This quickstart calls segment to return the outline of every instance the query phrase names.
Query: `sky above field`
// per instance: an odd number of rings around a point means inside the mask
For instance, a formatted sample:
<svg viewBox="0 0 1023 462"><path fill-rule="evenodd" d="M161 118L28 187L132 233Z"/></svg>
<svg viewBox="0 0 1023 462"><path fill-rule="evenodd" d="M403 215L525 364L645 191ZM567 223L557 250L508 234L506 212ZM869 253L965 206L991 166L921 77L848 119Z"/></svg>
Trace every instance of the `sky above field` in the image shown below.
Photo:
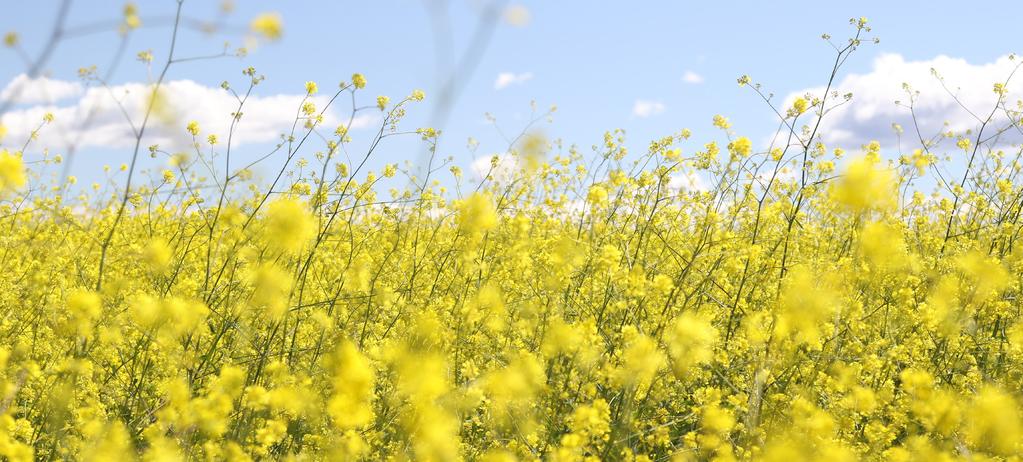
<svg viewBox="0 0 1023 462"><path fill-rule="evenodd" d="M825 140L851 148L878 138L891 153L906 148L890 127L893 122L908 124L908 110L893 103L904 99L903 81L921 91L917 115L926 136L941 130L946 120L956 129L974 125L971 113L987 112L995 100L992 84L1006 79L1018 63L1006 57L1020 45L1017 22L1023 7L1008 1L963 9L961 2L627 2L514 1L372 1L317 1L286 2L238 1L215 35L184 27L176 44L178 57L198 57L219 53L227 40L233 48L250 44L248 56L183 62L170 67L167 80L180 123L152 129L151 139L173 147L182 140L187 120L198 120L205 131L224 135L234 103L219 86L225 79L240 89L246 82L240 71L250 65L266 76L241 125L236 143L240 156L258 157L290 125L308 80L319 82L322 96L358 71L370 81L360 103L373 106L376 94L398 99L417 89L425 89L427 100L410 108L404 128L438 125L445 130L438 154L471 171L472 163L508 151L508 140L529 127L535 100L537 116L556 104L552 123L541 121L533 126L586 152L610 129L625 128L631 149L644 150L649 141L690 127L695 136L683 150L691 152L721 134L710 125L713 114L729 116L734 131L766 147L779 123L772 111L751 89L738 87L735 79L747 73L779 104L826 84L836 51L820 37L825 32L839 45L854 31L848 18L867 16L879 44L865 43L846 63L836 81L838 90L854 92L854 101L832 116ZM130 117L140 115L131 102L154 77L167 53L175 2L169 0L138 2L142 27L132 33L120 64L110 72L120 39L114 25L61 41L40 69L49 80L24 83L27 64L42 52L60 3L53 0L10 3L0 18L0 32L17 31L25 58L12 49L0 49L0 100L9 100L2 122L9 130L4 146L20 146L46 110L56 113L58 121L33 146L49 145L56 151L73 140L81 146L71 172L85 179L98 178L101 165L124 163L131 155L130 131L119 108L109 105L83 130L76 131L86 106L105 96L120 95ZM80 26L120 22L123 3L98 0L72 2L66 29L81 32ZM280 41L254 43L247 28L251 19L268 10L281 13L285 30ZM417 161L423 153L416 138L388 140L377 152L373 163ZM219 21L219 2L185 0L182 15L190 20ZM436 116L437 95L449 75L455 75L455 96L447 118ZM109 79L109 90L91 88L77 79L77 69L91 65ZM353 138L370 138L381 113L361 110ZM935 67L968 111L958 105L930 72ZM153 50L154 71L134 59L137 51ZM348 104L328 113L330 121L348 119ZM466 146L470 136L480 143L475 149ZM19 81L26 87L12 97Z"/></svg>

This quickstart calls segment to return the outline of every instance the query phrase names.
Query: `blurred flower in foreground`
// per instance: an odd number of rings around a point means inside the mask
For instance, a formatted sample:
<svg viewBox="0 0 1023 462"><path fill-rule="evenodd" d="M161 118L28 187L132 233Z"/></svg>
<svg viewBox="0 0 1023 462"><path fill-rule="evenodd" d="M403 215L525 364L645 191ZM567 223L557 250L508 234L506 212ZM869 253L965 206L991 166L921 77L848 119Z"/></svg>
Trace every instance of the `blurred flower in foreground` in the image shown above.
<svg viewBox="0 0 1023 462"><path fill-rule="evenodd" d="M504 11L503 17L506 22L511 25L517 27L523 27L528 25L531 19L531 14L528 8L520 4L509 5Z"/></svg>
<svg viewBox="0 0 1023 462"><path fill-rule="evenodd" d="M23 186L26 182L25 168L22 160L20 156L10 153L5 149L0 152L0 191L14 190Z"/></svg>
<svg viewBox="0 0 1023 462"><path fill-rule="evenodd" d="M279 13L262 13L253 19L250 25L250 30L255 33L269 40L279 40L283 34L283 26L282 19Z"/></svg>

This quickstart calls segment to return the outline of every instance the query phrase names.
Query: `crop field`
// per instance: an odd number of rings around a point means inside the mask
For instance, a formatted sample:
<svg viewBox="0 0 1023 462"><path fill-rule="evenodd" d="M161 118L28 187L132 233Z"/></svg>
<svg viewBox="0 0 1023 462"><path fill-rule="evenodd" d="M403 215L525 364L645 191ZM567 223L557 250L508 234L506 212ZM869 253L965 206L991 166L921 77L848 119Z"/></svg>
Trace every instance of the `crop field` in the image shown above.
<svg viewBox="0 0 1023 462"><path fill-rule="evenodd" d="M442 157L442 129L411 126L404 120L429 104L434 93L409 89L407 96L377 97L369 74L346 74L340 83L306 82L297 104L285 108L292 126L255 162L234 157L232 135L247 122L247 98L273 70L247 68L224 85L238 103L227 131L215 133L197 121L163 119L165 72L176 61L165 51L137 56L153 73L125 163L106 168L93 188L62 171L72 153L42 144L61 114L43 113L28 138L0 138L0 458L7 460L95 460L686 461L1019 460L1023 450L1023 315L1019 298L1023 271L1023 150L998 138L1021 130L1019 107L1000 82L984 88L998 103L975 129L928 134L899 125L904 149L895 152L868 138L831 146L821 138L822 120L849 98L830 89L781 103L748 76L737 79L743 91L772 110L782 136L769 145L739 133L727 117L708 114L703 124L636 145L621 131L607 131L591 151L527 128L476 177ZM867 19L855 19L835 48L832 78L859 47L869 45ZM352 118L326 123L328 107L348 105L380 115L372 130L355 131ZM188 140L186 149L175 153L145 142L145 129L158 126ZM265 41L281 36L280 17L264 14L245 27ZM379 160L390 136L412 141L413 150ZM678 187L677 175L699 175L707 187ZM82 68L81 77L103 88L102 69ZM274 170L254 179L255 164L274 161ZM141 21L129 7L122 29Z"/></svg>

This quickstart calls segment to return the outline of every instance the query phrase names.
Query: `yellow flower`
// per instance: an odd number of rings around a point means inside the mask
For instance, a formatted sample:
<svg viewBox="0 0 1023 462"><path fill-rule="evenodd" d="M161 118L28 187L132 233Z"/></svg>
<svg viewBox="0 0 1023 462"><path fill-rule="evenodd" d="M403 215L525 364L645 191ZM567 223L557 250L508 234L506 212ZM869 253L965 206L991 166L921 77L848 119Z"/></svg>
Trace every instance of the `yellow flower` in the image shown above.
<svg viewBox="0 0 1023 462"><path fill-rule="evenodd" d="M494 228L498 223L498 215L496 210L490 199L487 195L477 193L470 196L461 201L458 207L458 222L461 229L468 233L484 233Z"/></svg>
<svg viewBox="0 0 1023 462"><path fill-rule="evenodd" d="M16 32L10 31L12 32L8 32L4 35L3 42L6 47L12 47L16 46L19 42L19 37Z"/></svg>
<svg viewBox="0 0 1023 462"><path fill-rule="evenodd" d="M617 371L615 377L618 383L625 387L644 387L648 386L656 374L666 363L665 355L660 350L656 342L648 336L637 333L630 339L626 341L628 345L622 354L620 367Z"/></svg>
<svg viewBox="0 0 1023 462"><path fill-rule="evenodd" d="M821 281L810 269L801 266L793 269L786 276L779 301L776 329L780 334L792 336L798 343L807 343L812 346L820 342L825 332L823 324L831 319L838 308L836 297L825 281Z"/></svg>
<svg viewBox="0 0 1023 462"><path fill-rule="evenodd" d="M847 167L845 172L832 189L832 198L839 204L853 211L884 210L893 206L896 195L894 178L890 170L877 167L878 159L869 155L851 161Z"/></svg>
<svg viewBox="0 0 1023 462"><path fill-rule="evenodd" d="M272 247L287 253L295 253L302 249L316 234L317 230L316 220L302 203L292 198L283 198L270 203L266 211L266 216L263 223L266 234Z"/></svg>
<svg viewBox="0 0 1023 462"><path fill-rule="evenodd" d="M130 2L125 4L123 11L124 19L124 25L129 29L133 29L137 28L141 25L141 21L138 15L138 11L137 7L134 3Z"/></svg>
<svg viewBox="0 0 1023 462"><path fill-rule="evenodd" d="M86 289L76 289L69 294L67 298L67 310L71 323L71 327L80 335L87 335L96 319L100 317L102 310L101 300L98 294Z"/></svg>
<svg viewBox="0 0 1023 462"><path fill-rule="evenodd" d="M361 89L365 87L367 82L363 75L359 73L352 74L352 82L356 89Z"/></svg>
<svg viewBox="0 0 1023 462"><path fill-rule="evenodd" d="M316 113L317 109L315 102L309 101L302 104L302 112L308 117L312 116Z"/></svg>
<svg viewBox="0 0 1023 462"><path fill-rule="evenodd" d="M966 428L967 437L974 446L986 449L997 455L1009 456L1018 454L1023 435L1023 420L1020 411L1019 403L1012 395L992 386L984 386L977 393L968 409L968 424Z"/></svg>
<svg viewBox="0 0 1023 462"><path fill-rule="evenodd" d="M276 13L262 13L257 16L251 21L250 26L251 31L270 40L276 40L280 39L283 33L283 23L280 14Z"/></svg>
<svg viewBox="0 0 1023 462"><path fill-rule="evenodd" d="M165 239L157 237L150 241L143 250L142 257L151 270L157 273L161 273L166 270L173 256L172 251Z"/></svg>
<svg viewBox="0 0 1023 462"><path fill-rule="evenodd" d="M960 256L954 261L963 272L975 285L974 295L977 299L982 300L997 296L1010 285L1013 279L1009 272L1003 267L997 258L989 257L980 251L971 251Z"/></svg>
<svg viewBox="0 0 1023 462"><path fill-rule="evenodd" d="M747 157L752 153L752 145L750 140L746 137L740 137L728 145L729 152L733 155L733 160L735 160Z"/></svg>
<svg viewBox="0 0 1023 462"><path fill-rule="evenodd" d="M677 318L673 323L670 331L666 334L667 338L668 351L672 360L675 374L680 377L684 376L692 367L710 362L713 358L713 350L718 338L718 331L711 323L710 319L687 311Z"/></svg>
<svg viewBox="0 0 1023 462"><path fill-rule="evenodd" d="M727 118L721 115L715 115L713 118L713 125L718 128L726 130L730 128L730 124Z"/></svg>
<svg viewBox="0 0 1023 462"><path fill-rule="evenodd" d="M859 240L861 253L875 266L883 269L903 267L909 262L901 229L889 224L881 222L871 222L864 225Z"/></svg>
<svg viewBox="0 0 1023 462"><path fill-rule="evenodd" d="M592 185L589 189L587 195L587 202L596 207L602 207L608 204L608 194L607 189L600 185Z"/></svg>
<svg viewBox="0 0 1023 462"><path fill-rule="evenodd" d="M808 103L806 99L801 97L797 97L793 102L790 112L793 115L800 115L804 113L808 108Z"/></svg>
<svg viewBox="0 0 1023 462"><path fill-rule="evenodd" d="M511 419L525 417L530 411L533 399L544 388L546 377L542 364L533 355L523 353L514 356L505 367L495 370L483 378L483 388L490 401L490 405L496 417L506 423Z"/></svg>
<svg viewBox="0 0 1023 462"><path fill-rule="evenodd" d="M340 345L335 354L335 360L333 382L333 395L328 403L327 409L335 426L342 431L360 428L371 423L375 415L372 405L376 373L368 359L350 342L345 342Z"/></svg>
<svg viewBox="0 0 1023 462"><path fill-rule="evenodd" d="M26 182L26 176L24 164L20 156L10 154L5 148L0 151L0 191L11 191L16 190L24 186Z"/></svg>
<svg viewBox="0 0 1023 462"><path fill-rule="evenodd" d="M252 307L261 309L272 320L279 320L288 312L288 297L292 287L292 280L285 271L270 263L264 263L252 269L249 275L249 282L253 289L249 300Z"/></svg>

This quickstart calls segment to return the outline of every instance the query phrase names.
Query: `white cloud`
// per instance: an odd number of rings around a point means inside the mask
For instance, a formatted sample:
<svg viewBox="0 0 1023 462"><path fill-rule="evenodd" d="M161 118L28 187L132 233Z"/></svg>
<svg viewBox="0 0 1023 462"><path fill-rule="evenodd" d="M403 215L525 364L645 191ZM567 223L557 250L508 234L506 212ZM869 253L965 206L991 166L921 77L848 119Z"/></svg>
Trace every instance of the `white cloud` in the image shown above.
<svg viewBox="0 0 1023 462"><path fill-rule="evenodd" d="M451 214L451 211L446 208L442 207L431 207L426 211L426 215L431 219L435 220L444 218Z"/></svg>
<svg viewBox="0 0 1023 462"><path fill-rule="evenodd" d="M495 90L500 90L514 84L522 84L533 78L533 74L530 72L526 72L517 74L510 72L502 72L497 77L494 84Z"/></svg>
<svg viewBox="0 0 1023 462"><path fill-rule="evenodd" d="M381 121L381 117L378 114L372 113L362 114L357 115L351 119L351 124L350 129L355 130L369 128L376 125ZM343 118L339 121L342 123L348 123L348 118Z"/></svg>
<svg viewBox="0 0 1023 462"><path fill-rule="evenodd" d="M19 74L6 85L0 93L0 101L9 102L16 104L29 104L52 103L80 95L83 91L82 85L78 82L55 80L45 77L30 78L25 74Z"/></svg>
<svg viewBox="0 0 1023 462"><path fill-rule="evenodd" d="M699 84L704 82L704 78L699 74L691 70L687 70L682 77L682 81L686 83L693 84Z"/></svg>
<svg viewBox="0 0 1023 462"><path fill-rule="evenodd" d="M498 182L506 182L514 178L515 174L519 169L519 161L517 157L511 154L505 153L475 159L470 166L471 169L479 179L484 179L489 175L492 180ZM496 157L496 164L494 159Z"/></svg>
<svg viewBox="0 0 1023 462"><path fill-rule="evenodd" d="M690 191L705 192L709 190L708 186L702 177L694 171L685 171L678 174L672 175L668 183L669 188L679 191Z"/></svg>
<svg viewBox="0 0 1023 462"><path fill-rule="evenodd" d="M876 139L884 146L895 146L898 141L891 124L899 123L904 129L903 142L911 143L917 140L910 111L904 106L908 105L909 97L903 88L904 82L920 93L915 98L916 119L924 139L950 129L957 132L978 128L980 124L970 112L983 119L989 115L997 100L997 96L993 91L993 83L1004 83L1019 63L1004 56L990 63L972 64L963 59L941 56L929 60L908 61L898 54L883 54L874 60L871 72L863 74L849 74L833 87L842 95L853 92L853 101L826 114L820 130L826 143L855 147ZM783 100L782 107L788 108L794 99L807 93L819 97L823 96L824 87L814 87L791 93ZM1019 81L1023 76L1017 75L1008 85L1007 105L1015 106L1015 101L1021 97ZM1003 114L995 114L1000 127L1006 120ZM942 77L948 90L943 88L940 80L932 72L932 68ZM969 112L955 101L956 97ZM895 105L900 100L903 106Z"/></svg>
<svg viewBox="0 0 1023 462"><path fill-rule="evenodd" d="M786 163L786 165L780 168L776 173L769 168L766 168L757 173L756 178L757 181L760 186L765 186L772 182L772 176L774 184L799 182L801 170L795 167L793 167L791 163Z"/></svg>
<svg viewBox="0 0 1023 462"><path fill-rule="evenodd" d="M645 118L663 113L666 109L666 106L662 103L658 101L636 100L634 104L632 112L635 117Z"/></svg>
<svg viewBox="0 0 1023 462"><path fill-rule="evenodd" d="M18 108L0 116L0 121L8 130L8 140L24 140L38 127L45 113L50 112L55 116L54 122L41 130L35 146L61 148L76 142L78 147L128 148L134 145L134 133L124 114L138 127L144 116L153 87L142 83L128 83L107 88L95 87L79 92L78 98L66 105L47 103ZM226 141L233 113L239 104L230 93L218 87L208 87L190 80L168 81L161 87L167 103L166 113L171 117L151 117L144 136L143 145L158 144L168 150L181 149L189 146L191 139L185 129L186 124L193 119L199 123L203 137L214 132ZM268 96L250 96L242 110L243 115L234 132L233 145L274 141L291 129L304 94L280 94ZM379 120L379 115L359 114L352 123L353 129L369 127ZM332 127L348 120L348 115L341 115L334 111L324 113L324 127ZM67 82L51 80L52 88L70 88ZM326 97L312 97L318 108L323 108L327 101Z"/></svg>

